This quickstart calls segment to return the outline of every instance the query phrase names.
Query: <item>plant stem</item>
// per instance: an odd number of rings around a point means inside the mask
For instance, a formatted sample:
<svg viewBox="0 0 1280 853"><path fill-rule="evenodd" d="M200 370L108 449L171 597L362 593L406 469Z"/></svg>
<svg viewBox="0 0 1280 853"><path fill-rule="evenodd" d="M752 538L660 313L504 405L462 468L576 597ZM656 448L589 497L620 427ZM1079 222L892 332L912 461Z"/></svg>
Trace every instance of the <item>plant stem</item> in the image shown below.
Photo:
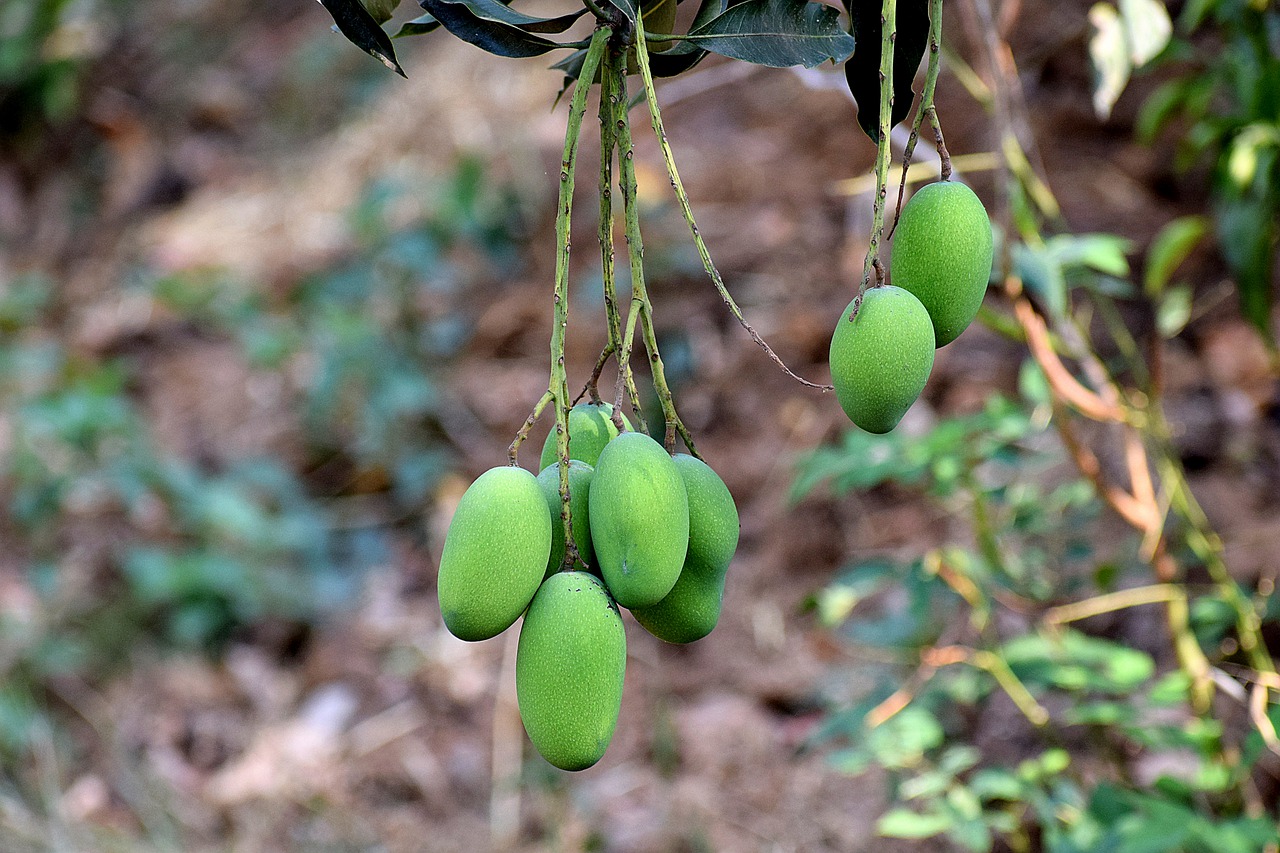
<svg viewBox="0 0 1280 853"><path fill-rule="evenodd" d="M933 109L933 101L940 69L942 11L942 0L932 0L930 7L929 56L926 80L919 105L916 112L912 128L904 154L901 178L895 209L895 215L889 234L890 239L897 227L901 210L908 172L925 115ZM950 178L949 158L942 179ZM939 151L940 159L944 155Z"/></svg>
<svg viewBox="0 0 1280 853"><path fill-rule="evenodd" d="M883 0L881 19L882 32L880 74L880 104L876 166L876 187L873 205L873 224L861 283L850 320L855 316L861 305L861 299L870 285L873 269L878 272L880 245L884 223L884 211L887 194L886 188L891 160L890 133L892 123L894 44L896 40L896 0Z"/></svg>
<svg viewBox="0 0 1280 853"><path fill-rule="evenodd" d="M612 187L612 162L617 145L614 118L614 102L620 98L625 99L625 88L620 94L616 89L613 67L622 60L618 51L610 45L602 60L602 68L599 112L601 147L601 161L599 183L600 209L598 238L600 243L602 263L602 286L609 341L598 362L586 389L595 403L599 400L598 384L599 376L609 356L619 354L621 347L621 325L617 302L614 257L614 221ZM620 381L625 385L633 411L642 432L647 433L632 369L628 363L625 368L619 363ZM615 425L621 433L623 427L620 409L615 409Z"/></svg>
<svg viewBox="0 0 1280 853"><path fill-rule="evenodd" d="M547 390L535 406L533 410L519 430L508 449L509 464L514 467L518 466L518 451L521 445L526 439L530 430L541 415L547 404L555 398L551 390Z"/></svg>
<svg viewBox="0 0 1280 853"><path fill-rule="evenodd" d="M799 376L790 369L746 319L727 288L712 259L695 221L690 202L677 169L664 127L649 64L643 29L639 27L636 32L636 47L637 61L654 132L657 136L669 178L683 216L690 231L704 268L726 307L752 339L762 348L772 361L790 377L805 386L825 391L833 390L833 386L814 383Z"/></svg>
<svg viewBox="0 0 1280 853"><path fill-rule="evenodd" d="M599 28L594 33L571 99L561 166L556 225L557 248L554 299L554 318L551 339L551 365L549 391L555 398L557 449L561 514L565 537L565 552L562 570L571 570L579 558L572 531L569 484L569 443L568 420L570 402L565 365L565 337L568 324L570 235L571 213L578 144L588 95L603 53L612 34L608 28Z"/></svg>
<svg viewBox="0 0 1280 853"><path fill-rule="evenodd" d="M647 292L643 264L643 244L639 221L639 211L632 135L625 100L620 98L615 108L619 171L619 182L622 193L625 226L631 277L633 311L637 313L650 363L653 381L665 422L664 444L669 453L675 453L675 437L678 432L691 453L698 456L691 436L678 416L673 397L665 376L665 369L658 346L654 329L652 304ZM619 62L615 70L619 87L625 85L625 70ZM636 46L637 54L643 56L646 48L640 40ZM628 325L630 330L632 317L628 317Z"/></svg>

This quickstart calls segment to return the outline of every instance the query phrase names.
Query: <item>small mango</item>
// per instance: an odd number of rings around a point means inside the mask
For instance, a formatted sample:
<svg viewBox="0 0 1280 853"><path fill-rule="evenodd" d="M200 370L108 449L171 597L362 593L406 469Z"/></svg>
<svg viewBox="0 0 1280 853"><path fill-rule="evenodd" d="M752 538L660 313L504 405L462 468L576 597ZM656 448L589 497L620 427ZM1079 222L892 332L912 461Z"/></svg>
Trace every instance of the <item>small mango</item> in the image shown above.
<svg viewBox="0 0 1280 853"><path fill-rule="evenodd" d="M596 403L584 402L571 407L568 418L569 436L569 456L594 466L604 446L618 435L618 431L612 421L613 406L606 402ZM553 426L545 441L540 460L540 471L557 460L556 432ZM627 429L631 428L630 423L624 414L622 420Z"/></svg>
<svg viewBox="0 0 1280 853"><path fill-rule="evenodd" d="M438 578L438 600L446 628L461 640L476 641L491 638L512 625L529 604L544 577L552 541L551 519L547 502L535 476L520 467L502 466L485 471L463 494L447 531Z"/></svg>
<svg viewBox="0 0 1280 853"><path fill-rule="evenodd" d="M678 454L672 458L686 487L689 511L689 544L683 567L674 587L661 601L649 607L632 609L632 614L641 625L658 638L671 643L688 643L703 638L714 629L721 612L727 569L737 547L740 529L739 517L730 490L710 466L690 455Z"/></svg>
<svg viewBox="0 0 1280 853"><path fill-rule="evenodd" d="M993 233L988 215L979 197L965 184L943 181L927 185L916 191L903 208L893 239L890 273L892 284L914 294L926 309L934 327L936 347L942 347L958 337L976 316L988 287L993 261Z"/></svg>
<svg viewBox="0 0 1280 853"><path fill-rule="evenodd" d="M593 474L593 467L579 460L571 460L569 467L569 485L571 520L574 540L580 560L573 568L591 571L595 564L589 522L589 492ZM546 498L552 521L552 545L546 572L546 578L559 570L564 558L565 546L564 527L561 517L560 481L558 464L553 463L543 470L536 478Z"/></svg>
<svg viewBox="0 0 1280 853"><path fill-rule="evenodd" d="M895 427L922 392L932 368L935 352L933 327L928 312L914 295L896 286L877 286L865 291L858 314L850 321L856 299L842 312L831 341L829 358L833 383L839 403L854 424L871 433L887 433Z"/></svg>
<svg viewBox="0 0 1280 853"><path fill-rule="evenodd" d="M613 735L620 710L626 659L625 630L617 607L598 578L584 572L557 572L542 583L526 614L519 636L516 663L516 688L519 711L530 740L546 760L563 770L580 770L592 766L603 756Z"/></svg>
<svg viewBox="0 0 1280 853"><path fill-rule="evenodd" d="M628 432L611 441L599 456L589 494L589 516L593 547L602 578L618 604L631 609L655 604L671 591L680 573L689 543L688 499L678 467L660 444L645 434Z"/></svg>

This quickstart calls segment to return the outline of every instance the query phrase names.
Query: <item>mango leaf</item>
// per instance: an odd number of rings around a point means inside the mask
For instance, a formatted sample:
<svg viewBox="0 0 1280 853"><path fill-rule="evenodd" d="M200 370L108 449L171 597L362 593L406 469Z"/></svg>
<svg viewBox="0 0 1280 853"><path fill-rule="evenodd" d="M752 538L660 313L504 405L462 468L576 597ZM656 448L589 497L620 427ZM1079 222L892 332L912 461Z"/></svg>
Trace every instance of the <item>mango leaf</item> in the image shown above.
<svg viewBox="0 0 1280 853"><path fill-rule="evenodd" d="M674 46L663 52L649 54L650 70L654 77L674 77L690 69L700 62L709 53L706 49L685 41L678 41ZM725 12L728 5L726 0L702 0L697 12L689 28L691 32L703 27Z"/></svg>
<svg viewBox="0 0 1280 853"><path fill-rule="evenodd" d="M639 18L639 9L635 0L602 0L602 5L606 7L612 7L618 10L630 25L634 26Z"/></svg>
<svg viewBox="0 0 1280 853"><path fill-rule="evenodd" d="M381 25L390 20L399 4L401 0L360 0L362 6L367 11L377 24Z"/></svg>
<svg viewBox="0 0 1280 853"><path fill-rule="evenodd" d="M565 46L533 34L535 32L560 32L569 27L583 12L552 18L540 18L515 11L497 0L420 0L420 5L457 37L495 55L512 58L525 58L540 55Z"/></svg>
<svg viewBox="0 0 1280 853"><path fill-rule="evenodd" d="M835 62L842 62L853 52L855 39L838 26L838 12L832 7L806 0L747 0L731 7L717 17L687 34L684 39L708 50L728 57L771 67L786 67L798 65L813 67L829 59Z"/></svg>
<svg viewBox="0 0 1280 853"><path fill-rule="evenodd" d="M441 23L433 16L428 13L409 21L403 23L400 29L394 34L393 39L409 36L427 34L439 28Z"/></svg>
<svg viewBox="0 0 1280 853"><path fill-rule="evenodd" d="M380 61L389 68L402 76L406 76L398 62L390 38L375 19L358 0L319 0L333 18L337 30L352 43Z"/></svg>
<svg viewBox="0 0 1280 853"><path fill-rule="evenodd" d="M858 106L857 121L864 132L874 143L878 139L880 115L880 87L879 80L882 31L881 20L882 3L878 0L842 0L851 18L851 31L860 49L845 63L846 82ZM894 43L893 102L890 127L896 125L908 116L914 97L912 84L927 45L929 27L928 0L899 0L895 16L896 38Z"/></svg>

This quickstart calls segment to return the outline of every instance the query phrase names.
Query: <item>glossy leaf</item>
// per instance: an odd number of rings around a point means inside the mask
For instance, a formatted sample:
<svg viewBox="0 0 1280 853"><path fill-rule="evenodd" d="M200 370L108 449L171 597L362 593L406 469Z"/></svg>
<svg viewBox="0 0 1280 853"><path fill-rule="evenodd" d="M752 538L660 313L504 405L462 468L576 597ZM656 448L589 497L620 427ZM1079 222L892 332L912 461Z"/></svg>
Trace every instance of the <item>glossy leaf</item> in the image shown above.
<svg viewBox="0 0 1280 853"><path fill-rule="evenodd" d="M681 40L669 49L659 53L651 53L649 58L651 74L655 77L673 77L685 72L699 63L709 53L706 49L689 42ZM697 12L689 28L691 32L703 27L725 12L727 5L726 0L702 0Z"/></svg>
<svg viewBox="0 0 1280 853"><path fill-rule="evenodd" d="M358 0L319 0L332 17L339 32L355 45L371 55L402 76L406 76L397 59L390 38L375 19L361 4Z"/></svg>
<svg viewBox="0 0 1280 853"><path fill-rule="evenodd" d="M426 34L432 32L440 27L440 23L432 14L427 13L410 21L405 22L392 38L399 38L409 36Z"/></svg>
<svg viewBox="0 0 1280 853"><path fill-rule="evenodd" d="M771 67L805 66L813 67L827 60L841 62L853 52L854 39L839 28L837 11L832 7L805 0L748 0L729 8L714 19L683 37L697 46L728 57Z"/></svg>
<svg viewBox="0 0 1280 853"><path fill-rule="evenodd" d="M401 0L360 0L362 6L367 11L377 24L381 25L386 23L393 15Z"/></svg>
<svg viewBox="0 0 1280 853"><path fill-rule="evenodd" d="M882 31L881 19L882 3L878 0L843 0L850 15L852 32L859 48L845 64L846 81L858 107L858 122L864 133L874 142L878 139L880 92L879 78ZM899 0L896 10L895 23L897 35L894 44L893 102L890 127L897 125L909 114L914 97L912 84L927 46L929 29L928 0Z"/></svg>
<svg viewBox="0 0 1280 853"><path fill-rule="evenodd" d="M457 37L493 54L511 58L524 58L544 54L563 45L533 34L537 32L557 32L567 28L582 13L554 18L540 18L515 11L497 0L421 0L421 5L447 29Z"/></svg>

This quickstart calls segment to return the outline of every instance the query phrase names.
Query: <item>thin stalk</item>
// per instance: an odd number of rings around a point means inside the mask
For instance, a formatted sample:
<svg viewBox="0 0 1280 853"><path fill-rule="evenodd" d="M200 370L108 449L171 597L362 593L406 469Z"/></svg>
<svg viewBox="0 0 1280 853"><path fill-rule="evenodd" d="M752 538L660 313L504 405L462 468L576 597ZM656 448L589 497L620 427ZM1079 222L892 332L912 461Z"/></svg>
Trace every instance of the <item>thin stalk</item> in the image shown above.
<svg viewBox="0 0 1280 853"><path fill-rule="evenodd" d="M600 211L598 236L601 249L603 298L607 321L609 341L596 366L586 390L594 403L599 401L598 383L600 374L609 357L618 354L621 348L621 322L617 302L614 257L614 220L612 186L612 164L617 145L613 114L615 100L626 97L625 88L620 94L616 89L613 68L620 60L617 51L610 47L602 60L602 67L599 110L601 149L601 160L599 182ZM647 433L632 370L628 364L624 371L620 364L620 375L627 391L633 411L642 431ZM621 432L621 415L620 410L615 419Z"/></svg>
<svg viewBox="0 0 1280 853"><path fill-rule="evenodd" d="M571 212L578 145L588 94L612 31L601 27L593 35L570 104L560 178L556 225L557 246L554 301L554 316L551 340L551 365L549 391L555 398L557 449L562 520L565 536L565 552L562 570L570 570L579 559L572 529L569 484L569 443L568 420L570 402L565 365L565 336L567 331L569 294L568 290Z"/></svg>
<svg viewBox="0 0 1280 853"><path fill-rule="evenodd" d="M669 453L675 453L675 439L677 431L693 456L697 454L692 438L677 413L671 391L665 376L665 369L657 343L653 320L653 309L647 290L643 265L643 243L640 228L632 134L626 104L620 99L615 108L615 125L619 165L619 182L622 193L625 226L631 277L633 310L638 314L643 338L650 362L653 381L665 422L665 446ZM615 71L620 86L625 84L624 70L620 62ZM636 48L638 55L644 55L645 49L644 43L639 41Z"/></svg>
<svg viewBox="0 0 1280 853"><path fill-rule="evenodd" d="M761 347L772 361L790 377L805 386L825 391L833 390L833 386L814 383L795 374L745 318L741 310L729 292L711 257L694 218L690 202L677 169L664 127L649 64L643 28L636 28L636 55L653 129L658 140L668 175L680 208L695 244L705 270L726 307L752 339Z"/></svg>
<svg viewBox="0 0 1280 853"><path fill-rule="evenodd" d="M884 212L887 195L886 188L891 161L890 135L893 101L893 56L896 39L896 0L883 0L881 19L882 31L880 74L880 106L876 166L876 188L873 205L873 223L863 275L850 320L856 315L861 305L861 299L870 285L874 270L879 284L883 276L883 269L879 258L880 246L884 224Z"/></svg>
<svg viewBox="0 0 1280 853"><path fill-rule="evenodd" d="M930 10L929 59L925 84L915 116L903 159L901 179L896 203L894 219L889 234L890 239L897 227L903 201L908 171L919 138L919 134L925 114L933 110L933 103L937 80L940 70L942 10L942 0L931 0ZM942 179L946 180L950 178L949 158ZM944 154L939 150L940 161Z"/></svg>
<svg viewBox="0 0 1280 853"><path fill-rule="evenodd" d="M528 434L545 408L555 397L551 390L547 390L535 406L533 410L519 430L508 449L509 464L513 467L518 467L518 451L523 442L527 439Z"/></svg>

